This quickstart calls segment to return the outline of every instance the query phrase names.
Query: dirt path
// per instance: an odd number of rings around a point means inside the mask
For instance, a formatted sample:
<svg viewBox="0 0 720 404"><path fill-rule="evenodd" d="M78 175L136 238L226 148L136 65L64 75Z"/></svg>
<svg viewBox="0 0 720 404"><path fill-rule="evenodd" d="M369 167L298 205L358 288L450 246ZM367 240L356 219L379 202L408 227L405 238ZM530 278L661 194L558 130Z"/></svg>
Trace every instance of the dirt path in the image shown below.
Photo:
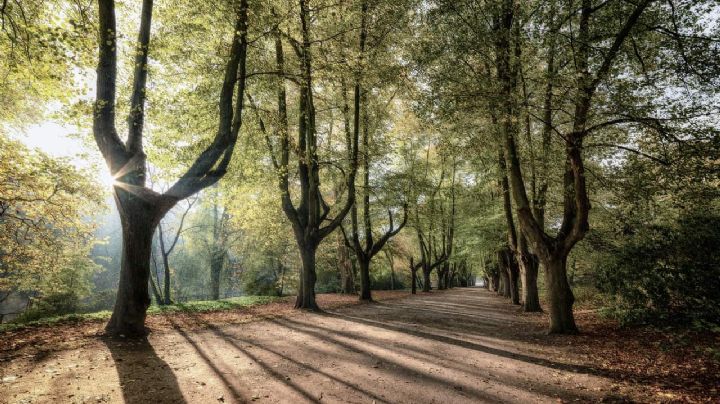
<svg viewBox="0 0 720 404"><path fill-rule="evenodd" d="M506 402L528 403L551 402L623 402L624 397L643 399L643 388L605 377L567 347L547 344L543 328L534 315L518 315L517 309L491 293L481 289L455 289L450 291L337 309L322 314L300 313L237 325L202 324L200 329L194 323L206 321L199 317L170 320L175 326L168 331L155 333L145 342L92 340L78 348L51 353L44 357L22 357L1 364L0 402L19 403L110 402L151 403L284 402L421 403Z"/></svg>

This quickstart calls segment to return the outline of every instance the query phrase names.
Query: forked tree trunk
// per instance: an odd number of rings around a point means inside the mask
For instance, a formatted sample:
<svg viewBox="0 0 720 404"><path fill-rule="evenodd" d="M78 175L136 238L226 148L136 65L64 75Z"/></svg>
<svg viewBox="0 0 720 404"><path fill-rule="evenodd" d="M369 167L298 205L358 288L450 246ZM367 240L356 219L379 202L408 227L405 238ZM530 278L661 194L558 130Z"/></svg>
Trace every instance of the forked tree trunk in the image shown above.
<svg viewBox="0 0 720 404"><path fill-rule="evenodd" d="M366 262L362 259L358 260L360 272L360 285L361 283L360 300L363 301L372 301L371 289L370 270L370 262Z"/></svg>
<svg viewBox="0 0 720 404"><path fill-rule="evenodd" d="M116 300L112 315L106 327L106 332L111 335L130 337L147 336L148 330L144 325L147 309L150 304L148 285L150 273L150 260L152 248L152 239L156 228L161 216L155 207L144 202L139 198L129 195L124 191L116 190L116 201L121 218L123 241L120 276Z"/></svg>
<svg viewBox="0 0 720 404"><path fill-rule="evenodd" d="M295 308L320 312L320 309L316 302L315 296L316 270L315 266L316 262L316 253L317 247L312 245L307 246L300 245L300 250L302 262L302 266L300 270L300 275L297 298L296 299Z"/></svg>
<svg viewBox="0 0 720 404"><path fill-rule="evenodd" d="M574 296L567 280L566 257L552 257L547 262L543 263L546 269L546 285L548 292L548 302L550 318L550 333L567 334L574 334L578 332L574 319L572 308L574 301Z"/></svg>

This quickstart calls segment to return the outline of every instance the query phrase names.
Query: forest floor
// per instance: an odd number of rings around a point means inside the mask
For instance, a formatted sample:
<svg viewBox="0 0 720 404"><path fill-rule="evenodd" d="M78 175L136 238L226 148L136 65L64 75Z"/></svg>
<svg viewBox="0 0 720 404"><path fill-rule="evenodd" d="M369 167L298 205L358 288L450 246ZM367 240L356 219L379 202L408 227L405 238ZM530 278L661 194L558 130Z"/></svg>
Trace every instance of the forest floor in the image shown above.
<svg viewBox="0 0 720 404"><path fill-rule="evenodd" d="M696 343L677 343L659 331L623 330L591 313L578 312L578 322L583 334L576 336L546 336L546 314L522 314L505 300L484 289L466 288L411 296L406 292L376 292L377 304L354 304L354 296L319 295L319 304L327 309L323 314L293 311L291 299L244 309L212 313L174 313L148 317L153 334L143 341L100 338L102 323L92 322L22 330L0 334L0 403L91 403L114 402L139 403L324 402L375 403L552 402L719 402L720 368L717 362L699 352L694 345L711 346L718 342L717 336L685 336Z"/></svg>

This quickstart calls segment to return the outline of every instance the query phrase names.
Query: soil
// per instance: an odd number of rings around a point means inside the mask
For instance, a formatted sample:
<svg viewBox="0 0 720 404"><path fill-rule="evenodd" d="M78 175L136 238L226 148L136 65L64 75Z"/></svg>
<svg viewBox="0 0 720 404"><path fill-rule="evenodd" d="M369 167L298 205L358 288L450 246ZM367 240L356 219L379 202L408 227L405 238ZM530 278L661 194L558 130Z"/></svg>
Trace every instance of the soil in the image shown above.
<svg viewBox="0 0 720 404"><path fill-rule="evenodd" d="M356 305L354 296L319 295L319 302L325 313L293 311L291 300L229 312L153 316L147 320L153 332L146 341L100 338L101 323L70 324L51 328L22 330L0 336L0 403L228 403L245 402L290 403L313 402L370 403L571 402L675 402L720 400L712 384L696 394L686 388L678 390L636 367L638 357L615 360L616 352L591 350L603 328L595 323L590 333L579 336L546 336L546 314L523 314L505 300L484 289L466 288L411 296L405 292L375 293L377 303ZM691 378L704 383L718 383L717 369L703 362L704 370L698 368ZM654 351L639 350L641 355L652 355Z"/></svg>

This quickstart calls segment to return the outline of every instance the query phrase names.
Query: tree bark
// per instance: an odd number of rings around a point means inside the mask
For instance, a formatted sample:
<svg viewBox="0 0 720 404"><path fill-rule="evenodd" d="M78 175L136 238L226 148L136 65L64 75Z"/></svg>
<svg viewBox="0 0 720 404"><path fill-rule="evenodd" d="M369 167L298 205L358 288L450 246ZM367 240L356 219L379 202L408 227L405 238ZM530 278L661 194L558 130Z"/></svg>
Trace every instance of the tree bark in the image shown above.
<svg viewBox="0 0 720 404"><path fill-rule="evenodd" d="M423 292L430 292L432 288L431 287L431 269L428 265L424 265L423 268Z"/></svg>
<svg viewBox="0 0 720 404"><path fill-rule="evenodd" d="M372 301L371 290L370 267L370 260L359 260L360 278L361 287L360 296L360 300L369 302Z"/></svg>
<svg viewBox="0 0 720 404"><path fill-rule="evenodd" d="M150 272L150 259L152 248L152 239L157 225L161 216L153 206L126 192L118 190L116 194L116 201L120 211L123 239L120 277L116 301L111 318L106 327L106 332L110 334L128 337L135 337L147 335L149 330L144 326L147 309L151 303L148 288L148 283Z"/></svg>
<svg viewBox="0 0 720 404"><path fill-rule="evenodd" d="M349 249L345 244L344 237L341 232L337 232L337 242L340 279L340 292L344 294L350 294L355 293L355 287L354 272L352 268L352 262L350 258Z"/></svg>
<svg viewBox="0 0 720 404"><path fill-rule="evenodd" d="M416 270L412 270L411 273L411 294L416 294L417 292L417 275Z"/></svg>
<svg viewBox="0 0 720 404"><path fill-rule="evenodd" d="M417 268L414 262L414 260L411 256L410 261L411 283L411 294L416 294L417 290L417 274L418 266Z"/></svg>
<svg viewBox="0 0 720 404"><path fill-rule="evenodd" d="M517 262L512 255L509 255L508 275L509 285L509 291L512 304L516 305L520 305L519 288L519 270Z"/></svg>
<svg viewBox="0 0 720 404"><path fill-rule="evenodd" d="M163 300L161 295L156 284L152 275L149 276L150 282L150 287L152 291L154 297L157 304L162 304Z"/></svg>
<svg viewBox="0 0 720 404"><path fill-rule="evenodd" d="M163 227L161 221L158 225L158 236L160 247L160 252L162 257L164 273L163 272L164 284L164 294L162 304L167 305L171 304L170 293L170 280L171 276L170 274L169 259L167 251L165 246L163 232Z"/></svg>
<svg viewBox="0 0 720 404"><path fill-rule="evenodd" d="M551 257L546 264L546 285L548 292L548 301L550 316L550 333L574 334L578 332L574 319L572 308L574 301L574 296L567 279L566 257L562 256Z"/></svg>
<svg viewBox="0 0 720 404"><path fill-rule="evenodd" d="M173 304L172 303L170 295L171 285L170 287L171 276L169 264L169 259L167 254L163 254L164 272L164 304L167 305Z"/></svg>
<svg viewBox="0 0 720 404"><path fill-rule="evenodd" d="M510 297L509 281L508 277L508 273L507 269L503 267L499 273L499 286L497 291L499 295L508 298Z"/></svg>
<svg viewBox="0 0 720 404"><path fill-rule="evenodd" d="M157 278L159 281L158 272L157 261L153 251L151 251L151 258L153 265L155 276L152 274L149 275L151 289L157 305L162 305L164 301L161 293L156 281Z"/></svg>
<svg viewBox="0 0 720 404"><path fill-rule="evenodd" d="M302 266L300 270L300 275L298 291L295 306L296 309L303 309L317 312L321 311L316 302L315 295L315 286L317 277L316 272L316 254L317 246L309 245L300 245L300 250L302 262Z"/></svg>
<svg viewBox="0 0 720 404"><path fill-rule="evenodd" d="M540 303L537 282L539 263L537 257L528 251L527 244L524 236L520 235L518 261L520 267L522 288L522 310L525 312L543 312Z"/></svg>
<svg viewBox="0 0 720 404"><path fill-rule="evenodd" d="M221 276L224 264L225 258L225 250L213 250L211 254L211 260L210 264L211 274L211 300L219 300L220 296Z"/></svg>

